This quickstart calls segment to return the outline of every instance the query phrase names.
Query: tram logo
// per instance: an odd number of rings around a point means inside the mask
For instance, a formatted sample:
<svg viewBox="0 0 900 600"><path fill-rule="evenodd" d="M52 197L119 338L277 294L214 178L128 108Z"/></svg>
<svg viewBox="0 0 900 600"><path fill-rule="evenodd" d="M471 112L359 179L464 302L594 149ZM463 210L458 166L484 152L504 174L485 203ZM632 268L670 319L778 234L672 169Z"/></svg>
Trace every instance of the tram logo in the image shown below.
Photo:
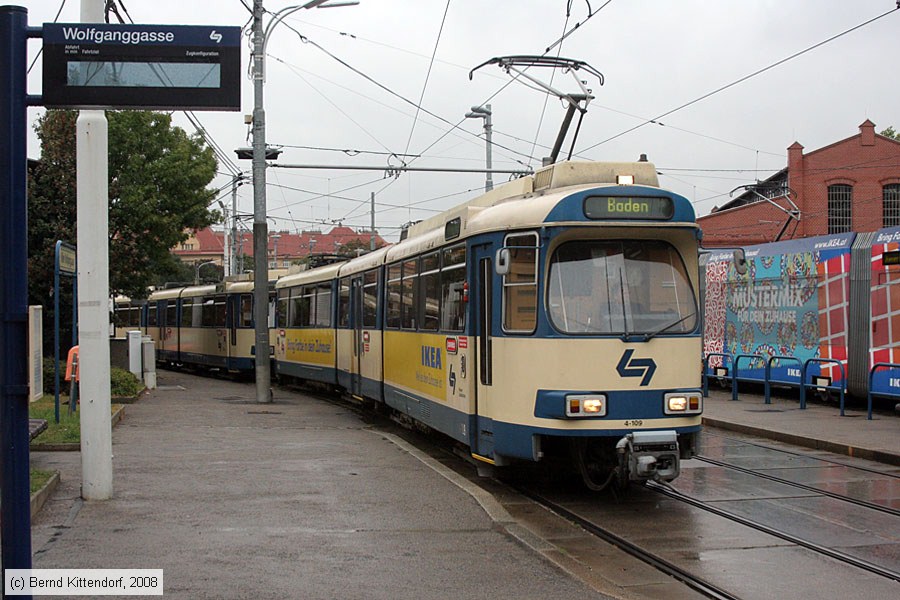
<svg viewBox="0 0 900 600"><path fill-rule="evenodd" d="M638 359L631 359L634 353L634 349L629 349L624 352L617 365L616 369L621 377L643 377L640 386L647 386L650 382L654 374L657 367L655 362L652 358Z"/></svg>

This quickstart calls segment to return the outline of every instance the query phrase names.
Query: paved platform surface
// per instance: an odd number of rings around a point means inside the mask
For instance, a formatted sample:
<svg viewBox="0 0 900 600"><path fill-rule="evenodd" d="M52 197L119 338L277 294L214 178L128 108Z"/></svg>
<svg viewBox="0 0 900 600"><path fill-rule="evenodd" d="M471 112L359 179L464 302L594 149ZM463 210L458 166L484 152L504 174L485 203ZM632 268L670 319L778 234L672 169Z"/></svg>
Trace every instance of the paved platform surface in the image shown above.
<svg viewBox="0 0 900 600"><path fill-rule="evenodd" d="M808 402L806 409L800 409L798 398L772 397L772 404L765 404L763 395L741 392L737 401L732 400L731 391L711 390L710 396L704 400L704 424L794 444L865 459L900 466L900 413L875 413L872 420L867 420L867 410L846 409L843 418L836 402L832 404L819 404Z"/></svg>
<svg viewBox="0 0 900 600"><path fill-rule="evenodd" d="M412 449L367 425L361 418L340 406L276 388L274 404L256 405L253 385L160 371L159 388L128 407L125 417L113 430L115 498L100 503L80 500L81 453L32 452L32 466L61 471L61 486L33 521L34 568L163 568L166 598L438 599L531 598L606 598L546 559L499 523L479 501L425 463Z"/></svg>

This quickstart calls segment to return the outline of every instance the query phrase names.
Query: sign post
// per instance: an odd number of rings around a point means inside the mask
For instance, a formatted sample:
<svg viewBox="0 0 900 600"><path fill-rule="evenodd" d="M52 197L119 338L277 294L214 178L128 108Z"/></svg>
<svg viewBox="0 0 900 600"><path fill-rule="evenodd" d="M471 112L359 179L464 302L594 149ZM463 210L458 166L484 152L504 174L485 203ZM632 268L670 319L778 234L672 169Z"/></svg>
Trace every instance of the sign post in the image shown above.
<svg viewBox="0 0 900 600"><path fill-rule="evenodd" d="M0 5L0 224L0 452L0 538L3 569L31 569L30 483L28 425L27 198L27 144L26 107L101 109L133 108L169 110L240 110L240 27L80 24L45 24L43 28L28 28L26 7ZM105 231L81 244L80 261L89 295L78 307L90 323L81 340L91 339L91 364L100 368L91 377L90 391L97 396L94 409L82 416L82 493L86 499L102 499L111 496L111 460L108 361L108 316L105 303L108 278L107 237ZM106 117L82 114L79 118L78 155L86 160L79 166L78 187L93 188L89 199L103 203L96 210L107 210ZM26 94L27 39L44 37L43 98ZM83 20L102 20L102 0L82 2ZM79 188L79 216L96 217L96 211L82 212L82 192ZM85 439L91 440L85 453Z"/></svg>
<svg viewBox="0 0 900 600"><path fill-rule="evenodd" d="M28 411L27 310L27 206L26 77L27 9L16 6L1 6L0 11L0 107L0 354L0 486L0 537L2 541L2 569L31 569L30 473Z"/></svg>
<svg viewBox="0 0 900 600"><path fill-rule="evenodd" d="M77 277L76 247L59 240L55 244L54 279L54 378L55 420L59 424L60 416L60 383L59 376L60 342L59 338L60 330L59 310L60 286L60 275L62 274L73 277L73 311L72 334L72 345L77 345ZM73 400L70 396L69 413L74 412Z"/></svg>

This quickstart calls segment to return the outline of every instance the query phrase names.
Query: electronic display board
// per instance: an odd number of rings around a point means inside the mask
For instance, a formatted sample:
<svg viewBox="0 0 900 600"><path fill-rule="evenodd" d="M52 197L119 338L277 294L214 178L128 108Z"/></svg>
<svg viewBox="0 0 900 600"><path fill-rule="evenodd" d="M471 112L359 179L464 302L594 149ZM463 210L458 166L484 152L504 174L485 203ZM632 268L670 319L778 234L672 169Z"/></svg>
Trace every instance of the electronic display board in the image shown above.
<svg viewBox="0 0 900 600"><path fill-rule="evenodd" d="M44 106L56 108L121 108L203 110L240 110L240 28L235 26L196 26L45 23L43 27L43 86L42 99Z"/></svg>
<svg viewBox="0 0 900 600"><path fill-rule="evenodd" d="M671 219L674 213L674 203L670 198L650 196L646 197L632 196L628 197L610 196L590 196L584 200L584 212L586 217L590 219L630 219L653 220L666 220Z"/></svg>

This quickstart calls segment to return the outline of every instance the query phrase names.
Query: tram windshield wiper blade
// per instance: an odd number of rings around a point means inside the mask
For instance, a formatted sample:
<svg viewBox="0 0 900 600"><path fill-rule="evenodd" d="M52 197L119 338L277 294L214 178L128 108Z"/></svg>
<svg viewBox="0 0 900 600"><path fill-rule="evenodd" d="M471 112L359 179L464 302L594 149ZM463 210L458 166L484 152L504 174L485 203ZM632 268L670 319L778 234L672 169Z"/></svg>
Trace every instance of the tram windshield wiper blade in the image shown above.
<svg viewBox="0 0 900 600"><path fill-rule="evenodd" d="M643 337L643 341L645 342L650 340L657 335L666 331L682 323L688 319L692 317L696 316L696 311L672 322L667 324L660 328L652 332L646 333Z"/></svg>

